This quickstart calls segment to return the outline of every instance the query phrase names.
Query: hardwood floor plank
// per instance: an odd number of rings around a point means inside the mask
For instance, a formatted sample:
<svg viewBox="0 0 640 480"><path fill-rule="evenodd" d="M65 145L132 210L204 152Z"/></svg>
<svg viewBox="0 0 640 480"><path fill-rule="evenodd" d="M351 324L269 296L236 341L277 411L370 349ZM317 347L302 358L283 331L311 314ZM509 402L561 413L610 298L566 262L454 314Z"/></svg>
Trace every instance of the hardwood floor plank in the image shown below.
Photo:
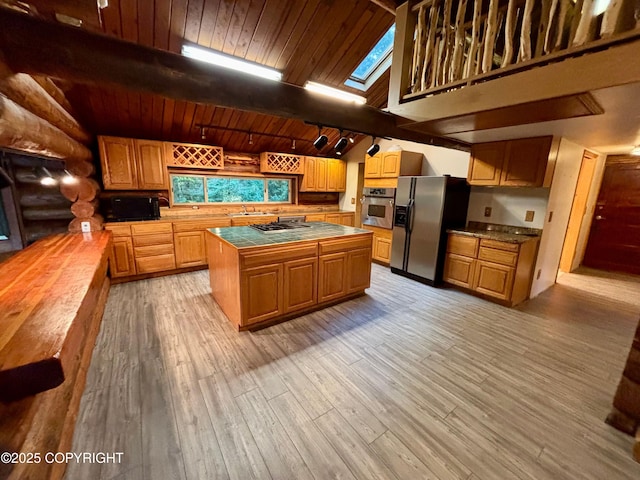
<svg viewBox="0 0 640 480"><path fill-rule="evenodd" d="M356 478L376 480L398 480L395 474L390 471L386 465L375 453L347 423L337 410L333 409L313 421L353 473Z"/></svg>
<svg viewBox="0 0 640 480"><path fill-rule="evenodd" d="M212 376L199 380L200 387L225 463L230 478L240 480L254 479L259 480L272 478L261 454L252 436L241 412L236 405L233 395L223 373L217 373Z"/></svg>
<svg viewBox="0 0 640 480"><path fill-rule="evenodd" d="M402 443L391 431L387 431L371 443L371 447L395 474L400 479L407 479L418 478L427 480L439 478L435 474Z"/></svg>
<svg viewBox="0 0 640 480"><path fill-rule="evenodd" d="M274 479L283 479L310 480L314 478L274 413L259 389L254 389L236 398L239 407L260 450L270 472Z"/></svg>
<svg viewBox="0 0 640 480"><path fill-rule="evenodd" d="M315 425L312 420L290 392L285 393L272 399L268 402L311 472L316 478L329 479L355 479L350 470Z"/></svg>

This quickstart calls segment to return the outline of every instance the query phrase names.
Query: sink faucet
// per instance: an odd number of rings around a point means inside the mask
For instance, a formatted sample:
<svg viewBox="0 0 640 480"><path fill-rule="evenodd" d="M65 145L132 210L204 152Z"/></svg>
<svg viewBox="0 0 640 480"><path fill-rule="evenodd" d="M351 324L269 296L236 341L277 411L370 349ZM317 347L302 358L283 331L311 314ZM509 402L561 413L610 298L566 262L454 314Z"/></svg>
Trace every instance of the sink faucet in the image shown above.
<svg viewBox="0 0 640 480"><path fill-rule="evenodd" d="M246 205L243 204L242 206L243 212L241 213L246 214L247 212Z"/></svg>

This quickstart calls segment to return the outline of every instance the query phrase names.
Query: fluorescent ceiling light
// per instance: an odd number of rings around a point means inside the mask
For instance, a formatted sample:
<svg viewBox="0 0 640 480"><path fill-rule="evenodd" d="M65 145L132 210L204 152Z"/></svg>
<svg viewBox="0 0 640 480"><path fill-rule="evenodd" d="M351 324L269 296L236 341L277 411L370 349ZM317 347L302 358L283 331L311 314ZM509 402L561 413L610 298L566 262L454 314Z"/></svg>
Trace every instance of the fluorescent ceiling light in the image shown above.
<svg viewBox="0 0 640 480"><path fill-rule="evenodd" d="M631 151L630 154L634 156L640 156L640 145L637 145L639 146L635 146Z"/></svg>
<svg viewBox="0 0 640 480"><path fill-rule="evenodd" d="M334 88L321 84L315 82L307 81L304 88L310 91L335 98L341 100L348 102L351 102L359 104L365 104L367 98L347 92Z"/></svg>
<svg viewBox="0 0 640 480"><path fill-rule="evenodd" d="M226 68L253 75L263 78L276 81L281 81L283 75L280 71L222 53L217 51L194 45L184 44L181 52L183 56L202 61Z"/></svg>
<svg viewBox="0 0 640 480"><path fill-rule="evenodd" d="M593 13L596 17L597 16L605 12L608 7L610 3L610 0L595 0L594 4L593 5Z"/></svg>

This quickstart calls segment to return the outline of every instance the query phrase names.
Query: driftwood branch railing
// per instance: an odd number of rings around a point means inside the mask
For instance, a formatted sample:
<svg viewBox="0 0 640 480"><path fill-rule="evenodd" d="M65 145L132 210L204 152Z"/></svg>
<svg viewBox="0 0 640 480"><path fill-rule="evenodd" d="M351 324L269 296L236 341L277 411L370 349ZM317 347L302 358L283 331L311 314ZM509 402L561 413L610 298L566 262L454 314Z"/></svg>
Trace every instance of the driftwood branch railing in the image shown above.
<svg viewBox="0 0 640 480"><path fill-rule="evenodd" d="M406 100L460 87L519 70L518 66L524 68L586 52L591 47L600 48L623 38L628 39L640 33L640 2L633 0L611 0L601 13L595 9L603 3L591 0L425 0L410 3L405 18L398 14L398 20L407 22L399 30L404 33L403 40L412 43L397 51L411 54L403 63L400 97Z"/></svg>

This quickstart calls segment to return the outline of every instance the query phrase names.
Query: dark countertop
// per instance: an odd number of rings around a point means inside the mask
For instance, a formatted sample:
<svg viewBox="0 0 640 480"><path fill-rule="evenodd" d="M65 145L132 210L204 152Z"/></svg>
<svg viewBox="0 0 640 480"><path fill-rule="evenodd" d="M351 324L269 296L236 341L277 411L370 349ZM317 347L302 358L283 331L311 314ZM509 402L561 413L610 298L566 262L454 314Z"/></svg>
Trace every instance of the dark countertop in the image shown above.
<svg viewBox="0 0 640 480"><path fill-rule="evenodd" d="M244 248L273 245L318 240L355 235L367 234L372 235L371 231L353 227L334 224L323 222L312 222L304 224L310 227L289 230L282 232L263 232L247 226L239 227L226 227L209 229L209 232L219 237L237 248Z"/></svg>
<svg viewBox="0 0 640 480"><path fill-rule="evenodd" d="M446 233L451 233L470 236L474 237L499 241L509 243L520 244L535 239L539 239L540 235L530 234L521 234L501 232L499 231L471 229L467 228L465 229L448 229Z"/></svg>

